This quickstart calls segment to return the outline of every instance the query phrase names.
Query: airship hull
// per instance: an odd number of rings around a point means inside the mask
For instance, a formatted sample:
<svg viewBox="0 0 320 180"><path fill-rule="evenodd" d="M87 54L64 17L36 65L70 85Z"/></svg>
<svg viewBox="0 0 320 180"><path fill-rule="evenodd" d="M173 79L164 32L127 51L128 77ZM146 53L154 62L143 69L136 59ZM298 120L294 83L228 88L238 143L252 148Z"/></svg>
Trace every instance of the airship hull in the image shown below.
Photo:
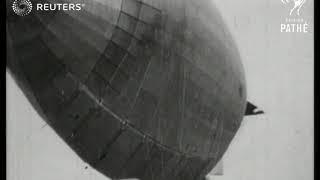
<svg viewBox="0 0 320 180"><path fill-rule="evenodd" d="M24 92L44 119L66 142L81 158L102 173L113 178L166 179L203 179L221 158L239 127L245 111L246 99L246 88L243 70L236 46L221 17L210 1L204 0L197 1L191 0L121 0L88 0L82 11L35 11L24 17L18 17L10 11L7 12L7 66Z"/></svg>

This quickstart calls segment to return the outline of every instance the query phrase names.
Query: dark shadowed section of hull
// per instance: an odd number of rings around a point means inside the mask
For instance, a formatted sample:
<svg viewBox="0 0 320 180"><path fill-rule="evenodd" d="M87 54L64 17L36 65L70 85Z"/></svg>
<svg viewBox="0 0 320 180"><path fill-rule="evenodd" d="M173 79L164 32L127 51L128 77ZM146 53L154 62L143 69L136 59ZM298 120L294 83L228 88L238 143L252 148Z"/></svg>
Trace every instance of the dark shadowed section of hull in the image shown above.
<svg viewBox="0 0 320 180"><path fill-rule="evenodd" d="M236 48L220 17L210 2L206 0L86 0L82 11L32 11L29 15L22 17L16 16L11 10L11 3L7 1L7 64L8 68L33 105L49 124L81 158L103 174L113 178L139 178L143 180L188 180L203 179L221 158L239 127L243 117L246 105L246 86L241 62ZM55 0L48 3L68 2L79 2L71 0ZM33 4L46 1L33 0Z"/></svg>

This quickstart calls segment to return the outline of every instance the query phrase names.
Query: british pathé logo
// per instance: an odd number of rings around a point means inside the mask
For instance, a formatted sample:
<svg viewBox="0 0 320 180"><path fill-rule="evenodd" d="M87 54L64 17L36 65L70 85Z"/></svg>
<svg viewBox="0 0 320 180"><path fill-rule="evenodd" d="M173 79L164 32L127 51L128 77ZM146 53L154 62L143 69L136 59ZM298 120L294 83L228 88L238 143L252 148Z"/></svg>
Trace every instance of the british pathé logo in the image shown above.
<svg viewBox="0 0 320 180"><path fill-rule="evenodd" d="M37 3L33 6L30 0L14 0L12 6L14 13L20 16L25 16L31 13L32 9L33 8L34 8L34 11L81 11L82 9L85 5L84 3Z"/></svg>
<svg viewBox="0 0 320 180"><path fill-rule="evenodd" d="M290 9L290 13L288 14L292 15L295 11L298 16L299 16L300 14L300 10L302 6L303 6L306 1L307 0L281 0L283 4L292 4L292 8Z"/></svg>
<svg viewBox="0 0 320 180"><path fill-rule="evenodd" d="M285 19L280 25L280 30L281 32L290 33L308 33L309 24L308 23L302 16L301 13L301 9L304 5L306 2L306 0L281 0L281 1L285 7L290 7L290 9L288 15Z"/></svg>

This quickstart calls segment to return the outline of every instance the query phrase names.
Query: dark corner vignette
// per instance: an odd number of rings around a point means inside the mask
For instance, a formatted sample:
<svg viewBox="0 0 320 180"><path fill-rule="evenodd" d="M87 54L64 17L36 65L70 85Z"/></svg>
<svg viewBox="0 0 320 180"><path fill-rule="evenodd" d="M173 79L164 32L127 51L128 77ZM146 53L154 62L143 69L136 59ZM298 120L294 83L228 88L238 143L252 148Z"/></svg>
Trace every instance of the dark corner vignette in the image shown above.
<svg viewBox="0 0 320 180"><path fill-rule="evenodd" d="M1 119L1 129L2 145L1 152L2 156L1 161L1 179L7 179L6 172L6 163L7 165L6 156L6 56L7 49L6 46L6 18L7 14L6 1L1 1L1 8L0 8L2 16L1 17L1 24L0 22L1 30L1 44L3 45L1 49L2 53L1 54L1 78L0 83L1 95L0 99L1 103L1 110L0 115L2 116Z"/></svg>
<svg viewBox="0 0 320 180"><path fill-rule="evenodd" d="M314 98L315 96L314 103L314 153L314 179L319 179L320 177L320 173L319 168L320 170L319 163L319 127L320 121L319 123L320 113L319 109L320 105L319 104L320 100L319 91L320 91L319 84L319 77L320 75L319 70L320 66L319 57L319 32L318 34L319 28L319 21L318 23L319 17L319 6L319 2L315 0L314 3L314 89Z"/></svg>

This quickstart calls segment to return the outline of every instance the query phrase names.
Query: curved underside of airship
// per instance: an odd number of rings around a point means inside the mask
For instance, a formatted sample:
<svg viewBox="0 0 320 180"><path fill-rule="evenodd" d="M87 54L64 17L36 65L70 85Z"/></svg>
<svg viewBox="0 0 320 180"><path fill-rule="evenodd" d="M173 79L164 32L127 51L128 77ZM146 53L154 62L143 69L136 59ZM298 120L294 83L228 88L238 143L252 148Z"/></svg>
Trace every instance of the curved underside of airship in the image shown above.
<svg viewBox="0 0 320 180"><path fill-rule="evenodd" d="M7 43L7 67L36 110L64 141L85 161L100 172L111 178L138 178L144 180L188 180L203 179L221 158L238 129L244 115L246 106L246 87L243 69L236 46L222 19L210 0L86 0L81 10L77 11L50 10L42 11L35 9L36 3L78 3L78 0L33 0L34 9L29 14L22 17L15 14L11 9L12 2L7 0L7 19L6 23Z"/></svg>

